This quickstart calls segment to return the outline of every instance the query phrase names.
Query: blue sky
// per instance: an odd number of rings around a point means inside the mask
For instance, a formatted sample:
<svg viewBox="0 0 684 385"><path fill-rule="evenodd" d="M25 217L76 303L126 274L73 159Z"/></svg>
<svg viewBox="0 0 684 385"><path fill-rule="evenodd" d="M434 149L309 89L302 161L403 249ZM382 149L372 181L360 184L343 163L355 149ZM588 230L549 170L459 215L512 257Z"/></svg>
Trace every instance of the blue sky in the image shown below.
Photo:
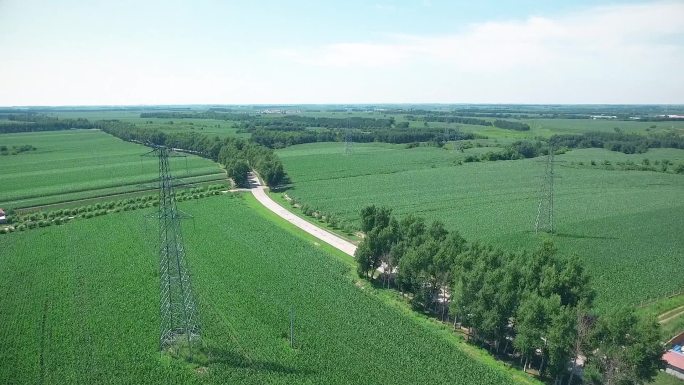
<svg viewBox="0 0 684 385"><path fill-rule="evenodd" d="M318 103L684 103L684 1L496 1L357 1L335 2L313 1L74 1L0 0L0 105L31 105Z"/></svg>

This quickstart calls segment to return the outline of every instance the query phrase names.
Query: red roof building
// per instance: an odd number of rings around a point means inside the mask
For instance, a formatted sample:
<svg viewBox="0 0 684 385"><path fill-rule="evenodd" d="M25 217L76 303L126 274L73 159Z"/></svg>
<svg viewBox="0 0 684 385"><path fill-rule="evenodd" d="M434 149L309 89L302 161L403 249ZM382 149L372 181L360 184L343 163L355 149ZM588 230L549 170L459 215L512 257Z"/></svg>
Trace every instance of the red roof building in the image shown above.
<svg viewBox="0 0 684 385"><path fill-rule="evenodd" d="M666 368L666 372L675 376L679 378L684 379L684 354L677 352L673 350L669 350L663 355L662 359L667 362Z"/></svg>

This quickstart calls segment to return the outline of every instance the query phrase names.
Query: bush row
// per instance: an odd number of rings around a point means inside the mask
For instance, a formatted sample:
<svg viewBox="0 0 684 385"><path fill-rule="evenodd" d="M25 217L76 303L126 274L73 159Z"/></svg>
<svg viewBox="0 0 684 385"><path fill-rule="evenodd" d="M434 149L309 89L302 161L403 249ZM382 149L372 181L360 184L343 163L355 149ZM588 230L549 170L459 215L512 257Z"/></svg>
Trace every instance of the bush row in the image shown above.
<svg viewBox="0 0 684 385"><path fill-rule="evenodd" d="M356 226L352 223L338 217L333 214L325 212L315 207L309 205L305 203L301 203L293 197L287 197L288 201L293 208L299 208L304 215L321 221L329 225L331 228L341 230L347 234L351 235L355 233L357 230Z"/></svg>
<svg viewBox="0 0 684 385"><path fill-rule="evenodd" d="M159 197L156 195L146 195L133 198L107 202L101 202L91 205L47 211L42 211L19 215L8 215L8 222L10 225L0 230L2 234L9 233L15 231L21 231L63 224L75 219L87 219L107 214L153 207L159 206ZM205 187L199 187L183 190L176 192L176 201L180 202L188 200L197 199L220 194L226 186L219 184Z"/></svg>

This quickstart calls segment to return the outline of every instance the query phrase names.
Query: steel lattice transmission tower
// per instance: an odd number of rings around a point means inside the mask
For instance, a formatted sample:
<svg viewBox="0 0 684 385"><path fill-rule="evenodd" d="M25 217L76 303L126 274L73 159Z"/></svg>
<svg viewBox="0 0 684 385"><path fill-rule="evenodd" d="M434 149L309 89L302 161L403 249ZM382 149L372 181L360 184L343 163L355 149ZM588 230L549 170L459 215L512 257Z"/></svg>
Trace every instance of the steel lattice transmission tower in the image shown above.
<svg viewBox="0 0 684 385"><path fill-rule="evenodd" d="M549 145L548 155L547 155L544 175L542 179L540 199L539 198L538 210L535 225L535 233L538 233L539 231L551 233L555 232L554 221L554 185L555 181L554 160L554 149L552 145Z"/></svg>
<svg viewBox="0 0 684 385"><path fill-rule="evenodd" d="M177 343L187 342L191 353L192 344L200 340L200 326L195 299L193 295L190 275L186 264L185 251L180 223L181 219L189 217L177 209L173 183L175 179L170 175L169 163L170 149L159 145L150 154L158 155L159 163L159 202L158 211L155 215L159 222L160 289L160 311L161 315L160 338L160 350L168 349Z"/></svg>
<svg viewBox="0 0 684 385"><path fill-rule="evenodd" d="M344 133L345 137L345 155L351 155L353 151L353 141L350 127L349 126L349 120L347 123L347 128L346 128Z"/></svg>

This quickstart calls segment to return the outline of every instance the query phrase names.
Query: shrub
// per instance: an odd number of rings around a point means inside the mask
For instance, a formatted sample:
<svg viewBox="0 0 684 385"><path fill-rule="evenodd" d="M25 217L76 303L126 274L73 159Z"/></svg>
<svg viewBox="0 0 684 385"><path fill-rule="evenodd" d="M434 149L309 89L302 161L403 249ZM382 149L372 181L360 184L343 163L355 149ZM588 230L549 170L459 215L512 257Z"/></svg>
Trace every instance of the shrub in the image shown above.
<svg viewBox="0 0 684 385"><path fill-rule="evenodd" d="M684 163L680 163L674 170L675 173L680 174L684 174Z"/></svg>

